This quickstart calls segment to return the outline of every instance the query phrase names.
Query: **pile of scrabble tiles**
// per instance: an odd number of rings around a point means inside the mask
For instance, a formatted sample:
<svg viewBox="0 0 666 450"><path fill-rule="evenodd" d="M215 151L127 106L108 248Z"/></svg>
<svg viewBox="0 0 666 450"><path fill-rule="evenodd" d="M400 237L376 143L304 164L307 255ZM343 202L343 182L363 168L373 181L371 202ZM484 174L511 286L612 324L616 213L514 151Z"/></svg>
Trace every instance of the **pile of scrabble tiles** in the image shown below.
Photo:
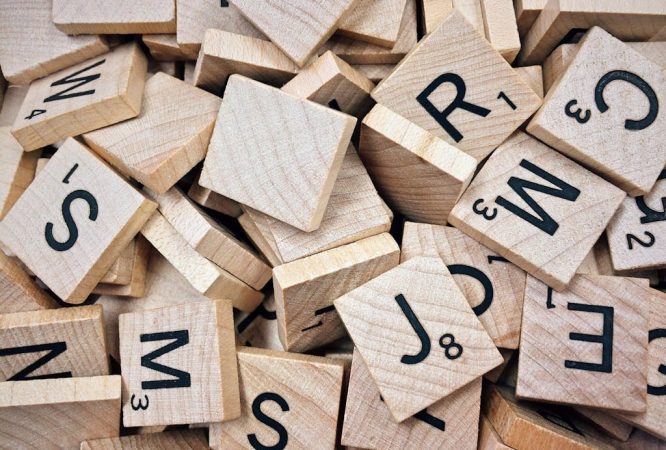
<svg viewBox="0 0 666 450"><path fill-rule="evenodd" d="M666 449L666 0L0 0L0 343L0 449L240 449L517 450Z"/></svg>

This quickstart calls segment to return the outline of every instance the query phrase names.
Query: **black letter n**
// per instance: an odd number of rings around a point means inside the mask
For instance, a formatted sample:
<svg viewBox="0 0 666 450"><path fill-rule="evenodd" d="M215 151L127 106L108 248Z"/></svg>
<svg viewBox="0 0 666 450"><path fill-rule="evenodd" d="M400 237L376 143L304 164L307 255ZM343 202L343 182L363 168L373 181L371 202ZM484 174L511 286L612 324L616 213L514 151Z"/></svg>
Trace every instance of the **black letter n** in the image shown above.
<svg viewBox="0 0 666 450"><path fill-rule="evenodd" d="M44 99L44 103L61 100L69 98L94 94L95 90L94 89L76 92L69 92L100 78L101 74L86 75L77 78L77 76L88 70L92 69L103 64L106 60L104 59L80 70L52 83L51 87L73 84L73 85Z"/></svg>
<svg viewBox="0 0 666 450"><path fill-rule="evenodd" d="M183 371L154 362L155 359L163 355L188 344L189 342L189 335L188 330L181 330L179 331L144 334L140 335L140 342L149 342L167 340L175 340L164 346L159 348L148 354L141 357L141 366L175 377L175 379L165 380L143 381L141 386L143 390L154 389L162 389L188 387L192 386L189 372Z"/></svg>

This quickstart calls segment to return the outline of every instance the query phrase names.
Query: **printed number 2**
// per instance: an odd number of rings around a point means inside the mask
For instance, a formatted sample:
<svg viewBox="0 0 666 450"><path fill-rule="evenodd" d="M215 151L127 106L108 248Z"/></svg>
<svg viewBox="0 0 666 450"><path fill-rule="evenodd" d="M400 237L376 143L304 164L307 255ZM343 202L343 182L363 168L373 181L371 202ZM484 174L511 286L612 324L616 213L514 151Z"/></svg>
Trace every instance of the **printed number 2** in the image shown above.
<svg viewBox="0 0 666 450"><path fill-rule="evenodd" d="M633 243L635 242L641 246L647 248L653 246L656 240L655 236L651 233L646 231L644 233L648 238L647 242L643 241L636 236L632 234L626 234L628 249L631 250L635 249Z"/></svg>

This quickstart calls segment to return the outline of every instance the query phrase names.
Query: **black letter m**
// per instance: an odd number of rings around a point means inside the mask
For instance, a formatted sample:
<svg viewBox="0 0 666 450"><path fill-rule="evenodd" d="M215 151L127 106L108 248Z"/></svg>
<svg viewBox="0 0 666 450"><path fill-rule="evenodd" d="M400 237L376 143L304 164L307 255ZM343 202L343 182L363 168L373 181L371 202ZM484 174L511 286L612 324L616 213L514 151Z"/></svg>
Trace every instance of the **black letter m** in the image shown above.
<svg viewBox="0 0 666 450"><path fill-rule="evenodd" d="M141 366L175 377L175 379L167 380L142 381L142 389L146 390L151 389L159 389L191 387L190 373L173 368L155 362L154 360L165 354L184 346L189 343L189 334L187 330L181 330L179 331L145 334L140 335L140 342L149 342L167 340L172 340L174 341L149 353L141 357Z"/></svg>
<svg viewBox="0 0 666 450"><path fill-rule="evenodd" d="M76 77L86 71L101 65L106 61L104 59L80 70L52 83L51 87L73 84L73 85L62 91L52 95L44 99L44 103L61 100L69 98L94 94L95 90L93 89L84 91L68 93L71 91L100 78L101 74L86 75L81 77Z"/></svg>

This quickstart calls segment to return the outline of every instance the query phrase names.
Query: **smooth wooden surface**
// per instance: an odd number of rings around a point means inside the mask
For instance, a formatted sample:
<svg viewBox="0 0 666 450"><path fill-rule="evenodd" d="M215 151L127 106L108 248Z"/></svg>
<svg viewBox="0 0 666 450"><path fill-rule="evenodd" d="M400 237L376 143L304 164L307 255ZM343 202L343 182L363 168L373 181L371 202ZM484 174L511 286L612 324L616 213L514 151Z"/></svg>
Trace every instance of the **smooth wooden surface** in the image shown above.
<svg viewBox="0 0 666 450"><path fill-rule="evenodd" d="M404 228L401 250L401 262L420 256L439 257L454 274L454 279L470 304L475 310L481 322L497 347L512 349L518 348L522 315L522 307L526 276L525 272L455 228L407 222Z"/></svg>
<svg viewBox="0 0 666 450"><path fill-rule="evenodd" d="M116 450L121 449L144 450L164 449L177 450L206 450L209 448L205 434L199 430L176 430L172 431L152 433L120 437L82 441L80 450Z"/></svg>
<svg viewBox="0 0 666 450"><path fill-rule="evenodd" d="M0 223L0 240L16 254L26 266L63 300L76 304L82 303L154 211L157 205L146 198L112 170L86 147L73 139L68 139Z"/></svg>
<svg viewBox="0 0 666 450"><path fill-rule="evenodd" d="M12 134L27 152L61 140L100 128L137 116L140 112L147 66L147 59L136 44L126 44L115 49L108 54L81 63L36 81L32 83L12 128Z"/></svg>
<svg viewBox="0 0 666 450"><path fill-rule="evenodd" d="M359 154L381 195L391 207L411 220L444 225L453 206L469 183L476 169L476 162L474 158L378 103L363 120L362 124Z"/></svg>
<svg viewBox="0 0 666 450"><path fill-rule="evenodd" d="M199 185L199 179L198 177L187 192L188 197L201 206L211 210L216 211L229 216L237 218L243 213L240 205L236 202Z"/></svg>
<svg viewBox="0 0 666 450"><path fill-rule="evenodd" d="M399 423L443 398L502 363L503 359L440 258L414 258L379 276L336 300L335 307L374 379L392 415Z"/></svg>
<svg viewBox="0 0 666 450"><path fill-rule="evenodd" d="M136 118L83 135L84 139L89 146L123 173L135 179L156 192L164 193L196 165L204 159L217 114L222 100L213 95L166 74L159 72L147 80L140 113Z"/></svg>
<svg viewBox="0 0 666 450"><path fill-rule="evenodd" d="M14 137L11 133L11 128L7 126L0 126L0 220L7 213L32 181L34 177L37 163L41 152L24 152L22 146Z"/></svg>
<svg viewBox="0 0 666 450"><path fill-rule="evenodd" d="M455 146L481 161L527 119L541 105L541 99L459 12L453 11L438 29L420 41L413 51L397 66L393 73L381 82L373 92L373 99L436 136ZM460 77L466 89L464 101L489 110L485 117L458 108L445 118L462 136L451 134L416 99L430 87L435 90L425 99L439 113L455 100L455 87L439 77L448 73ZM516 109L499 96L503 92Z"/></svg>
<svg viewBox="0 0 666 450"><path fill-rule="evenodd" d="M516 133L493 153L449 216L449 222L473 238L559 291L565 288L581 263L601 234L625 195L622 191L524 133ZM523 191L522 186L527 182L536 184L541 189L553 189L557 195L532 190L528 183ZM559 183L558 187L550 187L552 183L539 174L541 169ZM535 204L525 206L527 199ZM518 194L525 195L525 202Z"/></svg>
<svg viewBox="0 0 666 450"><path fill-rule="evenodd" d="M152 250L151 246L143 236L137 235L134 241L133 248L132 264L129 270L130 274L130 278L128 283L123 285L116 285L100 282L93 291L93 293L103 295L113 295L138 298L143 296L145 292L145 283L148 264Z"/></svg>
<svg viewBox="0 0 666 450"><path fill-rule="evenodd" d="M318 449L331 450L335 449L335 433L343 379L343 363L327 358L258 349L238 347L239 380L241 403L241 415L239 419L210 425L209 445L216 450L252 448L248 441L252 435L260 447L276 446L283 449L288 443L288 448L299 449L312 449L314 444ZM278 430L287 436L276 437ZM302 384L299 379L309 381Z"/></svg>
<svg viewBox="0 0 666 450"><path fill-rule="evenodd" d="M121 368L124 383L123 408L123 425L128 426L166 425L211 422L234 419L240 415L232 306L228 300L190 303L170 307L119 315ZM165 386L146 386L152 380L175 380L186 375L188 379L179 385ZM146 408L136 408L140 401Z"/></svg>
<svg viewBox="0 0 666 450"><path fill-rule="evenodd" d="M633 196L649 193L666 162L666 154L655 155L649 149L650 143L666 133L666 114L659 111L658 105L666 102L663 92L666 85L666 75L660 66L643 56L600 28L596 27L587 33L567 70L550 89L542 107L527 127L528 132L610 180ZM630 78L621 83L611 81L605 88L602 80L630 71L636 78ZM632 127L627 120L643 121L647 122ZM654 117L650 118L647 109L654 107ZM641 91L636 86L648 83ZM602 105L609 107L602 115ZM608 55L608 58L598 58L599 54Z"/></svg>
<svg viewBox="0 0 666 450"><path fill-rule="evenodd" d="M423 23L422 28L425 34L429 34L437 28L453 8L452 0L423 0L421 3Z"/></svg>
<svg viewBox="0 0 666 450"><path fill-rule="evenodd" d="M521 48L521 44L518 31L513 0L481 0L480 2L482 7L484 24L486 38L492 45L509 63L513 62Z"/></svg>
<svg viewBox="0 0 666 450"><path fill-rule="evenodd" d="M279 337L277 317L275 299L274 295L270 295L253 311L249 313L242 312L235 315L235 328L237 345L283 351L284 349Z"/></svg>
<svg viewBox="0 0 666 450"><path fill-rule="evenodd" d="M47 293L42 290L16 261L0 251L0 290L3 294L0 298L0 314L5 314L26 311L32 311L55 308L57 304Z"/></svg>
<svg viewBox="0 0 666 450"><path fill-rule="evenodd" d="M0 383L0 437L3 447L15 449L33 448L48 449L79 450L81 441L85 440L118 436L120 423L121 377L116 375L95 377L45 380L15 381Z"/></svg>
<svg viewBox="0 0 666 450"><path fill-rule="evenodd" d="M342 17L338 24L337 33L355 39L391 48L395 45L407 0L360 0L352 10Z"/></svg>
<svg viewBox="0 0 666 450"><path fill-rule="evenodd" d="M291 95L274 88L235 74L229 80L200 180L201 185L307 232L319 228L356 121L353 117ZM303 123L318 123L317 128L304 128ZM257 114L262 114L263 121L253 120Z"/></svg>
<svg viewBox="0 0 666 450"><path fill-rule="evenodd" d="M285 350L301 353L334 341L345 336L345 330L333 306L334 300L398 265L400 261L400 249L390 234L384 233L276 267L273 271L273 281L280 337Z"/></svg>

